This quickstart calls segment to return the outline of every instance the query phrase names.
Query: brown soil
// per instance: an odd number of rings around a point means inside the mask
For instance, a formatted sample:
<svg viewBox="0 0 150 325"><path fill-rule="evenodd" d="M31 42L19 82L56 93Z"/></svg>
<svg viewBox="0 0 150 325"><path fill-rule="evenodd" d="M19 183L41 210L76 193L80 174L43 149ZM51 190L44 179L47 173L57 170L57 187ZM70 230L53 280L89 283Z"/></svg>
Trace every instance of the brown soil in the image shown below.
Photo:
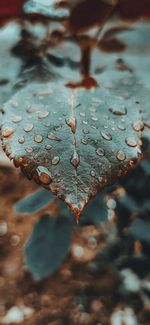
<svg viewBox="0 0 150 325"><path fill-rule="evenodd" d="M16 306L24 305L33 309L33 315L21 322L21 325L78 325L82 324L95 325L106 325L110 324L110 317L114 309L123 309L124 305L119 300L117 296L116 291L120 283L119 276L112 271L109 267L105 266L102 271L96 275L93 271L95 267L94 259L97 253L101 251L106 245L108 232L110 225L100 226L102 227L88 226L83 228L73 233L69 256L65 262L55 274L40 282L35 282L23 262L23 246L26 239L32 228L32 224L37 220L39 214L27 215L23 217L15 214L13 207L15 202L38 188L35 184L26 180L15 168L1 166L0 171L0 192L1 198L0 223L6 223L8 227L6 233L0 236L0 325L3 321L3 318L11 307ZM137 313L140 320L140 324L148 324L145 319L143 308ZM82 258L76 254L77 245L83 248ZM96 245L88 239L92 237L96 238ZM48 211L47 207L44 212Z"/></svg>

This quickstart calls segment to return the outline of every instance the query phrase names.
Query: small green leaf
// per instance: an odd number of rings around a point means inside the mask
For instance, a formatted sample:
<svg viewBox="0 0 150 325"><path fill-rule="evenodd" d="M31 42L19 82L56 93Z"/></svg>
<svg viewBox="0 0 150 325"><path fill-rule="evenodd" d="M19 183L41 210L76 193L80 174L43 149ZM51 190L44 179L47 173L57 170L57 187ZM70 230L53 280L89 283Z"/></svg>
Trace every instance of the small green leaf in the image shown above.
<svg viewBox="0 0 150 325"><path fill-rule="evenodd" d="M148 222L138 219L136 220L134 220L131 225L129 229L129 233L137 240L146 241L149 245L150 243L150 222L146 221Z"/></svg>
<svg viewBox="0 0 150 325"><path fill-rule="evenodd" d="M69 218L63 217L51 217L48 215L44 215L35 225L31 234L25 245L25 262L29 270L33 276L36 280L40 280L58 270L62 263L65 259L69 252L70 243L71 237L71 231L72 227Z"/></svg>
<svg viewBox="0 0 150 325"><path fill-rule="evenodd" d="M40 189L40 190L28 195L24 198L16 203L15 208L16 213L21 214L28 214L33 213L39 211L43 208L49 204L49 203L53 198L52 194L44 189Z"/></svg>

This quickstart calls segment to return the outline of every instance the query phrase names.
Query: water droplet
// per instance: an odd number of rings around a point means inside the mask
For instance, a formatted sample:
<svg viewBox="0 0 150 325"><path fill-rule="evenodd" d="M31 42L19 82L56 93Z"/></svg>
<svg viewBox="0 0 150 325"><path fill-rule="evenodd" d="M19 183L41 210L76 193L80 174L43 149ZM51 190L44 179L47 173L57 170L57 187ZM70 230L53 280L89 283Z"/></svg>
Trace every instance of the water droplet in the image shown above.
<svg viewBox="0 0 150 325"><path fill-rule="evenodd" d="M38 143L41 143L43 141L43 137L41 135L37 135L34 137L34 141Z"/></svg>
<svg viewBox="0 0 150 325"><path fill-rule="evenodd" d="M59 156L55 156L52 160L52 164L55 165L57 165L58 164L60 160Z"/></svg>
<svg viewBox="0 0 150 325"><path fill-rule="evenodd" d="M104 149L100 148L96 148L98 149L96 151L97 155L102 156L106 155L105 154L105 153Z"/></svg>
<svg viewBox="0 0 150 325"><path fill-rule="evenodd" d="M77 122L76 118L72 117L73 118L67 118L66 121L67 125L71 128L72 132L75 133L77 124Z"/></svg>
<svg viewBox="0 0 150 325"><path fill-rule="evenodd" d="M97 121L99 119L95 116L93 116L90 118L94 121Z"/></svg>
<svg viewBox="0 0 150 325"><path fill-rule="evenodd" d="M88 143L88 138L84 138L81 140L82 144L87 145Z"/></svg>
<svg viewBox="0 0 150 325"><path fill-rule="evenodd" d="M85 113L81 112L78 114L83 117L85 116Z"/></svg>
<svg viewBox="0 0 150 325"><path fill-rule="evenodd" d="M120 150L118 151L116 156L119 161L124 161L126 158L126 156L124 152Z"/></svg>
<svg viewBox="0 0 150 325"><path fill-rule="evenodd" d="M129 137L127 138L126 139L126 144L131 147L136 147L137 146L137 142L135 138Z"/></svg>
<svg viewBox="0 0 150 325"><path fill-rule="evenodd" d="M82 123L83 124L87 125L88 123L88 122L83 120Z"/></svg>
<svg viewBox="0 0 150 325"><path fill-rule="evenodd" d="M79 165L80 159L78 154L75 150L71 159L71 164L75 167L77 167Z"/></svg>
<svg viewBox="0 0 150 325"><path fill-rule="evenodd" d="M32 124L28 124L24 126L24 130L25 132L29 132L33 129L34 125Z"/></svg>
<svg viewBox="0 0 150 325"><path fill-rule="evenodd" d="M95 129L99 128L95 125L91 125L91 128Z"/></svg>
<svg viewBox="0 0 150 325"><path fill-rule="evenodd" d="M40 113L39 111L38 117L39 119L43 119L47 117L49 114L49 112L45 111L41 111Z"/></svg>
<svg viewBox="0 0 150 325"><path fill-rule="evenodd" d="M47 145L45 146L46 150L51 150L52 148L52 146L51 145Z"/></svg>
<svg viewBox="0 0 150 325"><path fill-rule="evenodd" d="M101 131L101 134L104 139L108 141L112 140L112 136L108 133Z"/></svg>
<svg viewBox="0 0 150 325"><path fill-rule="evenodd" d="M33 152L33 148L32 147L28 147L24 150L26 150L26 152L31 153Z"/></svg>
<svg viewBox="0 0 150 325"><path fill-rule="evenodd" d="M109 111L113 113L115 115L120 115L118 116L125 115L127 114L127 108L125 106L119 105L117 106L119 107L109 108Z"/></svg>
<svg viewBox="0 0 150 325"><path fill-rule="evenodd" d="M47 136L48 138L48 139L56 141L61 141L61 139L51 132L50 133L49 132Z"/></svg>
<svg viewBox="0 0 150 325"><path fill-rule="evenodd" d="M13 121L11 122L17 123L21 121L22 119L22 117L20 116L14 115L16 116L13 116L11 120Z"/></svg>
<svg viewBox="0 0 150 325"><path fill-rule="evenodd" d="M46 120L43 122L43 124L44 126L49 128L50 126L50 122Z"/></svg>
<svg viewBox="0 0 150 325"><path fill-rule="evenodd" d="M93 106L88 109L93 113L95 113L97 111L96 107L93 107Z"/></svg>
<svg viewBox="0 0 150 325"><path fill-rule="evenodd" d="M14 132L15 130L11 128L7 128L2 131L2 135L3 137L7 137L11 136Z"/></svg>
<svg viewBox="0 0 150 325"><path fill-rule="evenodd" d="M95 171L92 170L90 174L91 174L92 177L95 177L96 175Z"/></svg>
<svg viewBox="0 0 150 325"><path fill-rule="evenodd" d="M11 107L18 108L19 105L17 101L13 100L12 101L11 99L10 104L13 106Z"/></svg>
<svg viewBox="0 0 150 325"><path fill-rule="evenodd" d="M23 137L19 137L18 140L19 143L22 144L25 142L25 138Z"/></svg>
<svg viewBox="0 0 150 325"><path fill-rule="evenodd" d="M59 131L62 127L62 125L58 125L60 126L55 126L54 129L55 131Z"/></svg>
<svg viewBox="0 0 150 325"><path fill-rule="evenodd" d="M133 129L138 132L139 131L141 131L142 130L144 126L142 122L140 121L136 121L138 122L134 122L133 125Z"/></svg>
<svg viewBox="0 0 150 325"><path fill-rule="evenodd" d="M88 129L84 129L81 131L85 134L88 134L89 132L89 130Z"/></svg>
<svg viewBox="0 0 150 325"><path fill-rule="evenodd" d="M72 145L75 146L76 146L76 139L74 137L72 140Z"/></svg>
<svg viewBox="0 0 150 325"><path fill-rule="evenodd" d="M35 93L34 92L34 96L41 97L42 100L44 96L49 96L53 94L53 90L51 89L45 89L40 91L39 91Z"/></svg>
<svg viewBox="0 0 150 325"><path fill-rule="evenodd" d="M26 110L27 114L28 112L29 114L37 111L37 108L29 105L27 105Z"/></svg>
<svg viewBox="0 0 150 325"><path fill-rule="evenodd" d="M52 180L51 178L51 174L47 168L42 166L38 166L36 169L36 170L38 174L39 179L41 182L42 183L45 185L49 185L50 184Z"/></svg>
<svg viewBox="0 0 150 325"><path fill-rule="evenodd" d="M126 128L123 124L119 123L117 125L118 129L120 129L122 131L126 130Z"/></svg>

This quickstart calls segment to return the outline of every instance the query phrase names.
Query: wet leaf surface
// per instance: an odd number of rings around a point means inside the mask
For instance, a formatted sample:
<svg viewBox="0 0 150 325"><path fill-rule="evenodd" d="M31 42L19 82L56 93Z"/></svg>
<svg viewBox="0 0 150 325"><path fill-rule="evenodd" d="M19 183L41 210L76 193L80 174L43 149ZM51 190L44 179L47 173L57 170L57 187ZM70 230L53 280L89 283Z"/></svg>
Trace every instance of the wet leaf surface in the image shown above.
<svg viewBox="0 0 150 325"><path fill-rule="evenodd" d="M139 111L139 107L135 102L134 92L138 88L138 84L132 85L132 90L133 98L129 100L125 100L116 95L113 89L97 88L92 93L83 89L75 91L59 85L59 94L54 84L43 84L33 83L17 93L8 103L4 105L4 111L2 127L3 148L11 159L14 159L15 165L21 168L25 175L30 179L34 178L36 182L49 189L60 198L66 201L66 202L77 215L83 210L84 206L88 203L89 199L105 186L115 181L117 177L127 172L130 167L134 166L136 162L140 157L140 131L143 127L142 120L142 116ZM134 127L135 122L139 126L138 130Z"/></svg>
<svg viewBox="0 0 150 325"><path fill-rule="evenodd" d="M58 199L55 201L57 205L59 210L59 214L60 214L67 217L72 219L72 223L75 228L84 227L84 226L93 225L97 225L97 226L104 222L108 220L108 209L106 204L105 195L104 193L101 193L98 195L90 201L88 205L83 211L80 216L80 219L78 225L76 223L72 218L73 217L70 210L67 206L63 201Z"/></svg>
<svg viewBox="0 0 150 325"><path fill-rule="evenodd" d="M34 27L30 25L30 32L33 28L33 33L22 31L16 25L10 38L10 28L8 25L7 37L2 31L2 40L6 39L5 48L1 50L2 63L1 72L1 103L8 102L1 107L3 121L2 132L4 150L9 156L14 159L17 166L21 166L22 170L29 179L34 178L39 184L51 189L54 194L66 201L76 215L80 213L88 200L109 183L113 182L135 164L140 155L141 138L144 126L146 127L143 134L149 137L149 90L148 86L149 80L148 69L149 65L148 24L142 24L133 29L124 29L122 34L118 28L119 40L128 46L121 56L117 53L107 54L100 53L99 49L95 48L91 56L91 72L98 85L96 89L87 90L83 89L70 89L64 86L68 83L79 83L81 76L79 47L72 40L66 39L59 45L47 48L43 51L44 36L36 37ZM117 29L112 28L112 36L117 34ZM17 94L9 100L13 93ZM13 35L17 35L14 42Z"/></svg>
<svg viewBox="0 0 150 325"><path fill-rule="evenodd" d="M43 215L38 223L35 225L31 234L25 245L25 262L33 276L37 280L39 280L46 276L55 272L61 265L64 260L67 256L69 252L72 225L66 217L57 218L48 216L49 215Z"/></svg>

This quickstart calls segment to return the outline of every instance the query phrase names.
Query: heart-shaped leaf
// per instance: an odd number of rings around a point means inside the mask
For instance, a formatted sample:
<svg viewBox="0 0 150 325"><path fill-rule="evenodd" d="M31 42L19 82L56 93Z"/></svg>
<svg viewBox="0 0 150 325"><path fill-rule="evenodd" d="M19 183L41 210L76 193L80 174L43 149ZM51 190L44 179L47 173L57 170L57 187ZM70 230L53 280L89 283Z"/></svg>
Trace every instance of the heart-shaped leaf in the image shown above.
<svg viewBox="0 0 150 325"><path fill-rule="evenodd" d="M39 280L54 272L59 268L69 252L72 225L68 218L64 217L58 218L51 217L45 214L35 225L31 234L25 245L25 262L32 274L35 279Z"/></svg>
<svg viewBox="0 0 150 325"><path fill-rule="evenodd" d="M136 102L140 95L141 85L131 83L130 90L134 96L129 99L120 98L121 90L117 96L115 89L97 88L91 92L82 88L74 91L58 83L56 90L56 85L51 83L44 84L34 83L19 91L10 101L4 105L4 111L2 127L2 135L3 147L10 158L14 160L16 166L20 166L25 175L30 179L34 178L36 182L49 189L60 198L66 201L76 215L79 215L89 200L93 196L106 185L111 183L133 166L141 155L140 149L141 143L140 138L143 127L142 118L139 106Z"/></svg>

